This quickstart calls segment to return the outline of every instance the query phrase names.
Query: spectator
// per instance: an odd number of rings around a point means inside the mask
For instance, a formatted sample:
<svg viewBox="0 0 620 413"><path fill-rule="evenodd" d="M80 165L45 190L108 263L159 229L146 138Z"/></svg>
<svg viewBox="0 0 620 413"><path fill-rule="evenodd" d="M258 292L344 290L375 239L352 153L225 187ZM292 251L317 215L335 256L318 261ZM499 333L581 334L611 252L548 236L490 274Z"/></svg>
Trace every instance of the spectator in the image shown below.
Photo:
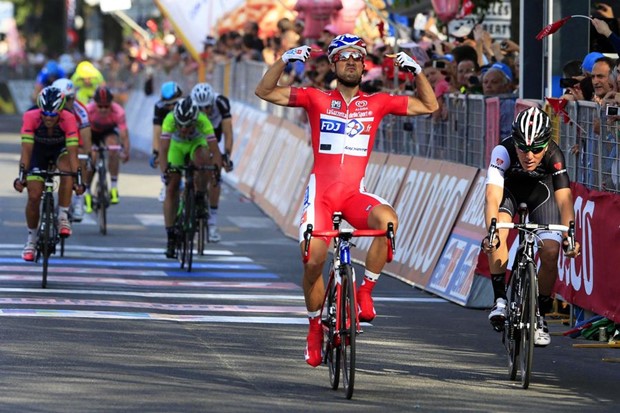
<svg viewBox="0 0 620 413"><path fill-rule="evenodd" d="M485 97L497 96L500 97L500 134L498 142L511 134L512 123L514 118L514 107L516 98L513 94L513 88L512 84L513 80L512 72L508 66L502 63L493 63L484 74L482 80L483 93Z"/></svg>
<svg viewBox="0 0 620 413"><path fill-rule="evenodd" d="M331 64L327 55L326 54L322 54L315 59L315 68L308 73L308 77L311 82L311 86L315 87L322 90L331 90L335 88L333 82L335 81L336 77L335 73L332 71Z"/></svg>
<svg viewBox="0 0 620 413"><path fill-rule="evenodd" d="M253 21L249 21L244 24L244 31L243 42L245 46L249 48L257 51L261 54L264 48L264 44L262 40L259 36L259 26L257 22Z"/></svg>
<svg viewBox="0 0 620 413"><path fill-rule="evenodd" d="M612 82L610 78L611 72L615 66L614 61L610 58L603 56L594 61L591 71L592 81L595 96L594 98L595 102L602 104L604 103L604 99L613 88ZM584 64L585 66L585 59Z"/></svg>
<svg viewBox="0 0 620 413"><path fill-rule="evenodd" d="M425 63L423 71L433 89L439 105L439 107L432 115L433 120L446 120L448 114L444 105L444 95L455 91L454 89L446 79L446 69L448 65L447 61L443 59L437 59Z"/></svg>
<svg viewBox="0 0 620 413"><path fill-rule="evenodd" d="M460 93L481 94L482 92L482 88L480 80L480 68L475 60L467 57L457 63L456 86Z"/></svg>
<svg viewBox="0 0 620 413"><path fill-rule="evenodd" d="M582 64L582 70L583 74L588 76L591 75L594 64L599 58L604 57L605 56L601 53L597 52L591 52L584 57Z"/></svg>

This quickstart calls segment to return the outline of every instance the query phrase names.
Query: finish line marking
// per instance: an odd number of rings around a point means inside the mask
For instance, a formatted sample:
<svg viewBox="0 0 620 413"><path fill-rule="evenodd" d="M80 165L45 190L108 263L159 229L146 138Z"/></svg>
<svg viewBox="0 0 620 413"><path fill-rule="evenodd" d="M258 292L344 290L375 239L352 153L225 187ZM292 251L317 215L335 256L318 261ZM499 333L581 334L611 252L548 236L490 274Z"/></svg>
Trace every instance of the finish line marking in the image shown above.
<svg viewBox="0 0 620 413"><path fill-rule="evenodd" d="M56 318L91 319L114 319L137 320L162 321L190 322L199 323L232 323L298 325L308 325L307 316L293 317L262 317L254 316L246 317L224 316L193 315L150 313L113 312L99 311L50 310L29 309L0 309L0 317L33 317Z"/></svg>
<svg viewBox="0 0 620 413"><path fill-rule="evenodd" d="M141 267L178 269L179 265L177 261L160 262L146 261L142 262L136 261L121 261L76 259L53 257L49 259L50 265L71 265L88 266L111 267ZM255 264L216 263L214 262L193 262L192 268L199 269L221 269L244 270L264 270L265 267ZM9 264L25 264L22 258L9 258L5 257L0 259L0 263Z"/></svg>
<svg viewBox="0 0 620 413"><path fill-rule="evenodd" d="M151 253L159 255L163 255L164 247L158 248L121 247L103 247L79 245L73 245L67 244L66 247L67 251L80 251L103 252L120 253L118 252L137 253ZM226 250L216 250L206 249L204 252L205 255L225 255L230 256L234 255L232 251ZM0 244L0 250L13 249L20 251L23 249L23 244Z"/></svg>

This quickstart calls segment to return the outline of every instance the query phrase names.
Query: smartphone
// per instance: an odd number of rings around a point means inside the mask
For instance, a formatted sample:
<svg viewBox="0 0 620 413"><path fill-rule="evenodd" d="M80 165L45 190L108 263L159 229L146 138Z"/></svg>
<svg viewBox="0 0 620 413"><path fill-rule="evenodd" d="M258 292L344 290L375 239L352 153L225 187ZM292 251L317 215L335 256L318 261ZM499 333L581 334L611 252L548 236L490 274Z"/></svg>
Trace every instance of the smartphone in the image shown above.
<svg viewBox="0 0 620 413"><path fill-rule="evenodd" d="M607 106L606 109L606 115L609 116L618 116L618 109L620 109L616 106Z"/></svg>
<svg viewBox="0 0 620 413"><path fill-rule="evenodd" d="M579 80L572 78L561 78L559 82L561 88L566 89L564 88L569 88L573 87L580 82L579 81Z"/></svg>
<svg viewBox="0 0 620 413"><path fill-rule="evenodd" d="M441 60L434 60L432 63L432 67L436 68L437 69L444 69L446 66L446 62Z"/></svg>

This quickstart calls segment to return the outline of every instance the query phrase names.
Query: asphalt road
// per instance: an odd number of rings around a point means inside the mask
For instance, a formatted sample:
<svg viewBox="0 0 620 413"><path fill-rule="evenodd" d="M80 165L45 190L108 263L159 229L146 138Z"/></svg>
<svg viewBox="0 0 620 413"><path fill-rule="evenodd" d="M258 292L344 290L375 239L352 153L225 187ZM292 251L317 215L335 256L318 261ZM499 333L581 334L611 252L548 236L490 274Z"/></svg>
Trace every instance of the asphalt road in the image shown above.
<svg viewBox="0 0 620 413"><path fill-rule="evenodd" d="M123 166L120 182L121 204L111 207L108 236L100 236L92 216L74 226L74 234L67 242L66 256L53 258L47 289L40 289L40 265L21 261L20 254L26 235L23 211L25 196L12 190L19 152L18 117L0 118L0 316L0 412L291 412L374 411L479 412L534 411L615 412L620 402L620 364L604 360L620 358L618 349L582 349L572 345L585 342L560 335L569 328L560 322L551 323L552 343L548 348L535 349L532 385L523 391L516 382L509 382L500 336L491 330L484 311L462 308L383 275L375 293L377 317L358 339L358 372L353 400L345 400L343 392L330 390L326 367L311 368L304 363L303 354L307 324L300 280L301 267L297 242L284 236L259 209L235 189L225 185L219 218L223 242L208 245L208 255L197 260L195 271L190 274L180 271L175 261L164 259L165 237L157 194L161 188L157 174L148 167L146 156L135 153L129 163Z"/></svg>

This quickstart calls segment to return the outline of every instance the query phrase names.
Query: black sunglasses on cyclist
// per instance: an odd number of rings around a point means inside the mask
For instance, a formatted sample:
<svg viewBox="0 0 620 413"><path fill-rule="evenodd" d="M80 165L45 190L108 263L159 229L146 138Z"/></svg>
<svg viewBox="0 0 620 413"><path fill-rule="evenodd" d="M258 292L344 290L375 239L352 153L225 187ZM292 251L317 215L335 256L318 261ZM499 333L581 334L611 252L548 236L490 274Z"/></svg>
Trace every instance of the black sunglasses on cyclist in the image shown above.
<svg viewBox="0 0 620 413"><path fill-rule="evenodd" d="M518 150L524 153L531 152L534 154L538 154L542 152L547 146L547 144L540 146L535 147L518 144L516 144Z"/></svg>
<svg viewBox="0 0 620 413"><path fill-rule="evenodd" d="M357 62L362 61L364 60L364 56L361 52L357 51L343 51L336 54L333 59L334 62L341 61L346 61L350 59L348 58L353 58L353 60Z"/></svg>

